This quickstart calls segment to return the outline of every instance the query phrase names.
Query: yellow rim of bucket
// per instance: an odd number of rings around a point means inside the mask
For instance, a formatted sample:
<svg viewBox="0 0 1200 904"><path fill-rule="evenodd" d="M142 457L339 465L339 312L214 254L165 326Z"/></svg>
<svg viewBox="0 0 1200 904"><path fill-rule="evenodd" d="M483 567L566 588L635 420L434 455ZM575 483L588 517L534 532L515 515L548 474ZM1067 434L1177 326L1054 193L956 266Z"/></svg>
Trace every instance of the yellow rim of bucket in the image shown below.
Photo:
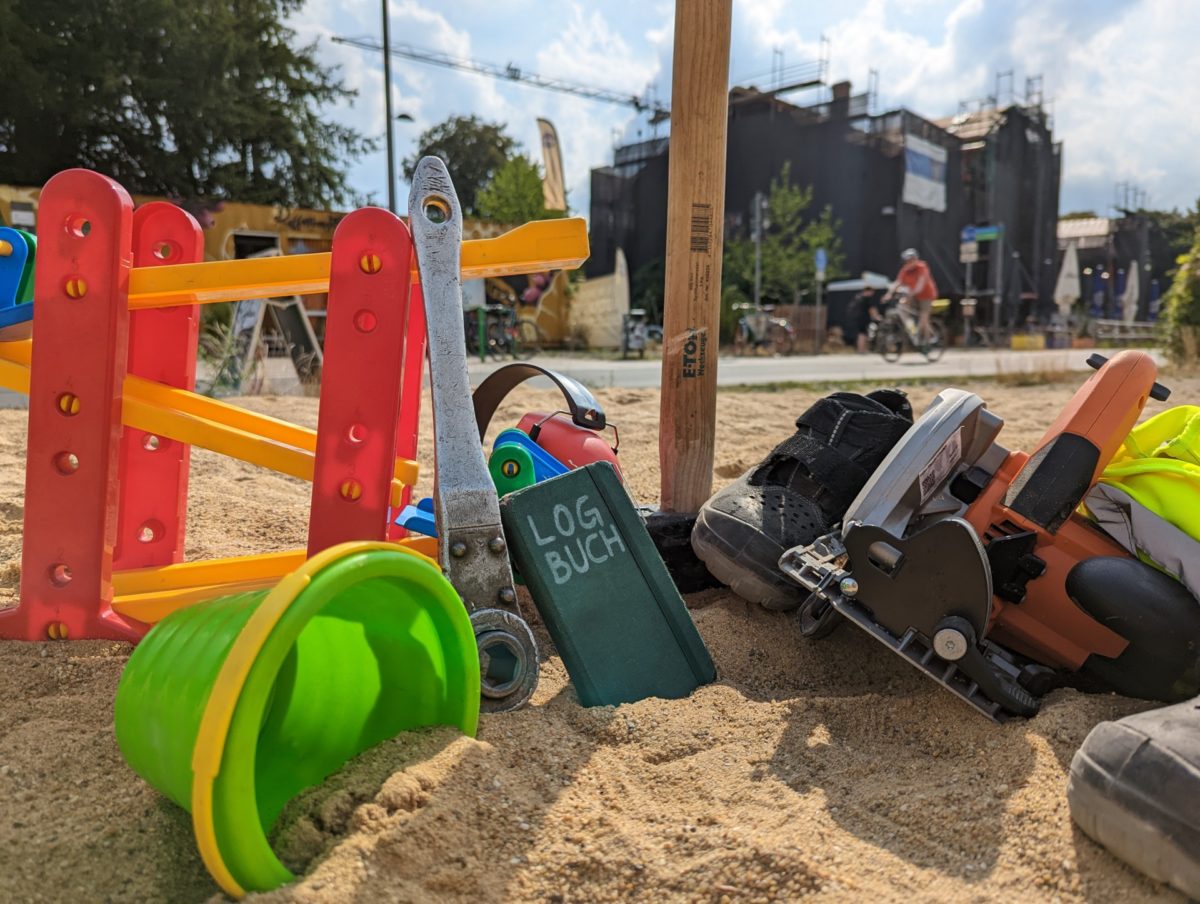
<svg viewBox="0 0 1200 904"><path fill-rule="evenodd" d="M300 567L283 578L259 605L235 640L219 672L203 713L192 758L193 780L191 804L194 833L203 862L224 892L240 900L247 892L232 875L220 853L213 817L213 787L219 773L229 727L248 675L261 650L280 619L295 599L309 584L313 575L350 553L380 550L402 551L435 564L428 556L394 543L378 542L357 542L342 544L326 549L309 559Z"/></svg>

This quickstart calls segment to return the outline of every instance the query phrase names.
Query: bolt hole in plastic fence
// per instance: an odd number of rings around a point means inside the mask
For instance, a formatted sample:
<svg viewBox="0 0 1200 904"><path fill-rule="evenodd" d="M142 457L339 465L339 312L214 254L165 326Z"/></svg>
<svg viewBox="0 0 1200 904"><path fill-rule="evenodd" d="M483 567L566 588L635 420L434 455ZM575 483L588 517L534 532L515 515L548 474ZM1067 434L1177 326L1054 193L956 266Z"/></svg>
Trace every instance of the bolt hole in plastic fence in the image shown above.
<svg viewBox="0 0 1200 904"><path fill-rule="evenodd" d="M64 563L59 563L51 566L51 581L55 586L64 587L70 583L72 579L72 575L70 567Z"/></svg>
<svg viewBox="0 0 1200 904"><path fill-rule="evenodd" d="M152 452L157 451L162 447L162 442L158 436L153 434L146 434L143 441L143 447L145 451Z"/></svg>
<svg viewBox="0 0 1200 904"><path fill-rule="evenodd" d="M377 327L377 318L375 314L368 310L364 309L357 312L354 316L353 320L355 328L364 333L370 333Z"/></svg>
<svg viewBox="0 0 1200 904"><path fill-rule="evenodd" d="M156 258L163 261L171 259L175 254L175 250L171 242L159 242L154 246L153 253Z"/></svg>
<svg viewBox="0 0 1200 904"><path fill-rule="evenodd" d="M76 215L70 218L67 225L68 232L78 238L85 238L90 234L91 228L91 222L85 217Z"/></svg>
<svg viewBox="0 0 1200 904"><path fill-rule="evenodd" d="M351 424L347 431L347 439L350 444L354 445L358 445L362 443L366 440L368 433L366 426L359 423Z"/></svg>
<svg viewBox="0 0 1200 904"><path fill-rule="evenodd" d="M425 216L431 223L438 224L444 223L450 219L450 213L451 209L448 201L444 198L434 195L426 199L422 209Z"/></svg>
<svg viewBox="0 0 1200 904"><path fill-rule="evenodd" d="M69 476L73 474L78 470L80 462L78 456L71 452L60 452L55 456L54 461L55 467L61 474Z"/></svg>
<svg viewBox="0 0 1200 904"><path fill-rule="evenodd" d="M140 526L137 535L137 540L141 543L148 544L156 541L163 535L163 527L158 521L147 521Z"/></svg>
<svg viewBox="0 0 1200 904"><path fill-rule="evenodd" d="M333 547L315 556L272 589L222 597L179 610L160 621L133 651L115 696L115 725L118 744L129 765L156 789L189 811L206 864L228 894L272 889L294 878L271 850L266 834L290 799L343 766L350 758L404 730L446 724L474 736L480 711L479 659L469 615L437 565L422 555L380 543L354 543Z"/></svg>
<svg viewBox="0 0 1200 904"><path fill-rule="evenodd" d="M80 401L78 397L72 393L67 392L59 395L57 401L58 408L61 413L69 417L78 414L80 409Z"/></svg>

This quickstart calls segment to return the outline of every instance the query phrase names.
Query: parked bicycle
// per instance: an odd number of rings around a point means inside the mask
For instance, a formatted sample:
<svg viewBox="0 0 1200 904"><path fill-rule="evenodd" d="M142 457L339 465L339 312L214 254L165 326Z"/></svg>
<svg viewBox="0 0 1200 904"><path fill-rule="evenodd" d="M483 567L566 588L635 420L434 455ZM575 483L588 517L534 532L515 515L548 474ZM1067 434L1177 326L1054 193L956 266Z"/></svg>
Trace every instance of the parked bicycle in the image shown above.
<svg viewBox="0 0 1200 904"><path fill-rule="evenodd" d="M492 304L464 312L464 329L468 353L478 355L480 351L479 315L484 315L484 338L486 354L494 360L501 360L508 357L520 360L532 357L542 350L545 338L541 328L532 320L518 317L515 308L500 304Z"/></svg>
<svg viewBox="0 0 1200 904"><path fill-rule="evenodd" d="M739 317L734 338L734 355L756 354L763 349L777 356L790 355L793 351L795 343L795 330L789 321L783 318L771 316L775 306L768 305L756 306L750 303L740 303L733 306L733 310L746 312Z"/></svg>
<svg viewBox="0 0 1200 904"><path fill-rule="evenodd" d="M889 306L885 312L881 321L873 322L869 330L872 347L881 354L885 361L896 362L906 350L919 351L930 363L939 360L945 349L944 329L939 320L931 319L929 326L929 334L923 344L918 335L918 319L915 310L908 304L906 295L901 291L899 300ZM949 303L946 299L933 302L933 313L941 313L948 309Z"/></svg>

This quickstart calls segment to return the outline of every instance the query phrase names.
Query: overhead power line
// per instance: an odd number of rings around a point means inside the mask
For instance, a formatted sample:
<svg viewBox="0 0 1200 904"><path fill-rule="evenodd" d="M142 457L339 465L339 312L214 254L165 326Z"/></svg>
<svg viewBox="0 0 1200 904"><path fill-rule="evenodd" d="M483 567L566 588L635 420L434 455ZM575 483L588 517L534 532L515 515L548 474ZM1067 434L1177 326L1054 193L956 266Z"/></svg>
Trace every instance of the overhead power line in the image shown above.
<svg viewBox="0 0 1200 904"><path fill-rule="evenodd" d="M651 112L654 121L661 121L669 117L669 112L664 106L641 95L634 95L600 87L528 73L511 63L503 65L454 56L437 51L426 50L404 44L392 44L390 50L391 55L435 66L474 73L592 100L631 107L639 112ZM336 36L331 39L336 43L376 52L383 52L383 45L374 39Z"/></svg>

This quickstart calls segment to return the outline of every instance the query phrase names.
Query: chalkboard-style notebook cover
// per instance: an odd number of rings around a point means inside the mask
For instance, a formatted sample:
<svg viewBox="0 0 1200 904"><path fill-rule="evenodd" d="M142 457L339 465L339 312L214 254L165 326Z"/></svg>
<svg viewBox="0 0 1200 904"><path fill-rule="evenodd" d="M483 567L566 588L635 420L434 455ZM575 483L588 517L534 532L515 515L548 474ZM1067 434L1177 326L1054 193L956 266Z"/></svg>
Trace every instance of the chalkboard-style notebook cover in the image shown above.
<svg viewBox="0 0 1200 904"><path fill-rule="evenodd" d="M512 493L500 501L503 524L513 557L585 706L628 703L648 697L678 698L715 679L715 667L670 576L611 463L598 462Z"/></svg>

